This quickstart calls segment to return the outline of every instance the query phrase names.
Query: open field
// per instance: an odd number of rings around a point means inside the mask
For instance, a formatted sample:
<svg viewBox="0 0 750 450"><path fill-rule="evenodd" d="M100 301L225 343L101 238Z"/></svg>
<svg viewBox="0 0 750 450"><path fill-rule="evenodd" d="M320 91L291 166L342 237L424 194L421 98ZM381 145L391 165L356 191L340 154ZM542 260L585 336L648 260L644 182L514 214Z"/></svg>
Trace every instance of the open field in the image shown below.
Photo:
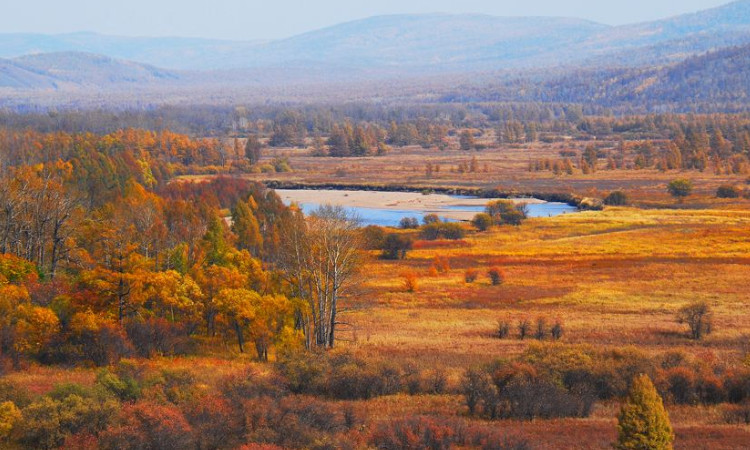
<svg viewBox="0 0 750 450"><path fill-rule="evenodd" d="M676 347L692 353L711 352L737 357L743 350L743 338L750 334L750 317L742 316L750 301L750 213L743 211L642 211L624 208L609 208L603 212L589 212L542 219L529 219L521 228L504 227L471 236L460 245L410 251L407 260L395 262L375 261L366 268L369 299L353 315L358 326L358 348L390 354L400 353L449 366L453 360L456 367L517 353L525 347L524 342L492 338L498 319L543 316L550 320L559 317L566 323L566 343L620 346L633 345L657 351ZM681 305L700 299L709 301L716 309L717 331L700 347L682 336L673 315ZM419 273L420 287L416 293L405 293L398 273L408 267ZM491 266L501 266L508 279L500 286L491 286L485 272ZM449 259L450 272L429 277L428 270L437 255ZM465 270L478 268L481 278L468 285L463 279Z"/></svg>
<svg viewBox="0 0 750 450"><path fill-rule="evenodd" d="M743 448L750 440L750 207L746 174L727 175L708 170L604 169L603 157L592 174L577 168L568 176L529 170L529 161L558 158L561 151L580 154L587 141L493 147L484 141L485 151L431 150L408 146L377 157L345 158L313 157L310 150L268 149L256 165L232 157L229 164L179 165L172 154L153 160L149 171L134 158L122 158L118 186L95 170L84 186L57 184L61 196L68 189L88 200L89 206L66 216L68 202L50 204L60 216L8 216L5 224L18 243L30 239L27 230L47 227L48 246L35 254L18 245L0 259L0 307L4 312L0 326L0 403L13 425L0 442L14 448L150 448L148 442L171 442L154 448L237 448L246 443L276 444L283 448L425 448L424 440L445 437L435 448L496 448L505 436L514 443L501 448L609 448L615 437L618 410L635 376L648 375L664 399L676 434L676 448ZM428 224L420 228L357 230L339 209L305 220L262 185L247 180L325 189L295 192L296 201L437 212L459 204L483 204L487 199L454 200L447 193L537 197L593 204L614 189L624 189L632 205L513 222L499 213L485 232L467 223ZM5 187L30 212L49 187L31 167L5 179ZM709 305L712 325L702 339L692 339L677 313L697 301ZM667 194L666 184L677 178L690 178L696 189L681 202ZM205 157L214 144L173 137L179 152ZM100 146L123 140L140 149L138 131L89 144L93 162ZM328 295L352 266L357 279L335 295ZM62 236L48 223L52 217L73 217ZM729 183L736 198L718 199L716 189ZM48 256L64 241L65 262ZM350 254L351 267L338 266L342 254ZM169 174L192 173L175 181Z"/></svg>
<svg viewBox="0 0 750 450"><path fill-rule="evenodd" d="M525 351L533 340L498 339L494 336L499 319L510 318L513 324L520 318L560 319L565 327L561 348L582 345L603 349L628 348L651 356L678 351L698 360L738 364L747 363L750 328L750 216L747 211L643 211L616 207L605 211L529 220L521 228L505 227L467 238L468 246L412 251L405 262L372 262L365 270L369 296L354 303L356 310L346 317L356 326L355 342L341 345L370 356L410 360L422 367L447 368L455 380L466 367L515 356ZM605 448L614 438L615 404L597 406L591 418L528 423L504 422L500 426L529 437L542 448ZM674 406L669 408L677 432L676 448L733 448L750 439L750 428L725 426L714 408ZM706 300L715 310L716 331L701 344L687 339L684 326L675 322L676 310L694 300ZM407 266L419 273L419 287L416 293L406 293L398 274ZM507 278L501 286L491 286L484 272L493 265L502 266ZM445 274L428 276L428 269L437 255L449 260L451 269ZM467 285L462 276L468 268L480 269L480 280ZM453 410L460 410L460 400L456 398Z"/></svg>
<svg viewBox="0 0 750 450"><path fill-rule="evenodd" d="M532 172L528 170L530 161L546 159L560 159L560 152L571 151L581 153L590 141L572 141L556 143L538 143L497 146L488 138L485 150L473 151L425 149L415 146L393 149L387 155L355 158L342 158L311 156L312 151L307 149L278 148L266 150L266 158L287 157L293 172L271 174L263 173L243 175L251 180L268 181L301 182L314 185L340 184L391 185L422 188L439 187L495 189L510 193L572 193L584 197L602 197L612 190L623 189L637 205L647 207L662 207L674 205L674 200L666 193L666 185L675 178L689 178L695 186L694 195L686 200L686 206L703 207L722 205L714 199L717 187L724 184L747 186L748 175L717 174L709 168L702 172L694 170L689 171L646 169L626 169L606 170L606 160L600 159L597 172L584 174L578 169L571 175L556 175L550 171ZM470 167L472 158L476 158L476 172L461 171L460 166ZM614 148L616 143L599 143L605 148ZM187 176L180 179L193 180L205 177ZM431 174L426 173L428 164L432 166ZM750 206L750 201L740 203L745 207ZM455 141L450 148L458 147Z"/></svg>
<svg viewBox="0 0 750 450"><path fill-rule="evenodd" d="M335 408L346 404L374 424L415 416L462 418L466 415L463 399L456 391L466 368L534 352L539 345L535 339L518 340L513 329L506 340L495 337L498 320L508 319L513 325L521 318L559 320L564 324L564 336L553 344L548 337L543 345L562 355L583 347L599 351L616 351L656 358L678 352L690 361L724 369L748 364L750 312L750 212L743 210L642 210L630 208L608 208L603 211L527 220L521 227L502 226L487 232L470 234L465 240L412 250L405 261L370 260L364 269L362 294L346 299L343 318L354 327L340 335L339 349L367 359L414 365L424 371L441 370L446 372L448 387L446 394L409 396L402 394L348 402L327 400ZM533 448L606 449L614 439L618 400L598 402L589 418L524 421L506 420L487 422L473 418L507 435L527 440ZM721 406L668 405L679 449L738 449L750 441L750 427L724 424ZM267 372L269 367L237 353L230 345L217 354L219 339L206 348L211 356L155 359L138 363L146 373L187 373L200 389L215 390L227 376ZM7 376L6 380L37 395L50 391L61 378L84 385L93 385L96 372L90 368L73 370L32 366L28 370ZM687 338L685 326L677 323L674 315L681 306L696 300L706 300L715 311L715 331L698 343ZM414 292L406 292L400 273L409 268L417 273L420 287ZM492 287L485 273L490 266L500 266L505 273L504 284ZM437 255L446 258L450 267L446 272L430 276L429 269ZM466 269L478 269L480 279L470 284L463 280Z"/></svg>

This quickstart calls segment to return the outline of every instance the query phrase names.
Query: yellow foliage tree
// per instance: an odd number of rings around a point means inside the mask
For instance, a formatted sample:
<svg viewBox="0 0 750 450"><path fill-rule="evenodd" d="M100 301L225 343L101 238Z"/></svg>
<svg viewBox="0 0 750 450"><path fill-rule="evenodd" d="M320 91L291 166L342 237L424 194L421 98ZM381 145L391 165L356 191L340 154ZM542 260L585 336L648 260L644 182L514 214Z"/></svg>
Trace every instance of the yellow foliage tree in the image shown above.
<svg viewBox="0 0 750 450"><path fill-rule="evenodd" d="M672 444L674 437L668 414L658 393L647 375L639 375L634 381L627 398L621 409L618 421L618 439L614 446L617 450L668 450L673 448Z"/></svg>
<svg viewBox="0 0 750 450"><path fill-rule="evenodd" d="M271 344L276 342L286 327L292 328L295 308L293 304L285 296L279 295L265 295L253 298L253 305L255 312L253 319L250 324L249 331L249 335L253 340L255 344L258 358L264 361L268 361L268 350Z"/></svg>
<svg viewBox="0 0 750 450"><path fill-rule="evenodd" d="M16 334L16 341L15 345L16 349L19 353L36 353L51 339L54 334L58 332L60 326L59 319L51 309L26 304L19 306L17 311Z"/></svg>
<svg viewBox="0 0 750 450"><path fill-rule="evenodd" d="M214 300L219 314L226 320L228 325L234 330L237 340L240 352L244 352L244 330L249 327L251 321L255 318L256 312L254 305L260 302L260 295L256 292L243 288L238 289L228 289L222 290Z"/></svg>
<svg viewBox="0 0 750 450"><path fill-rule="evenodd" d="M13 402L8 401L6 402L0 403L0 440L7 439L15 426L21 419L22 415L20 411Z"/></svg>

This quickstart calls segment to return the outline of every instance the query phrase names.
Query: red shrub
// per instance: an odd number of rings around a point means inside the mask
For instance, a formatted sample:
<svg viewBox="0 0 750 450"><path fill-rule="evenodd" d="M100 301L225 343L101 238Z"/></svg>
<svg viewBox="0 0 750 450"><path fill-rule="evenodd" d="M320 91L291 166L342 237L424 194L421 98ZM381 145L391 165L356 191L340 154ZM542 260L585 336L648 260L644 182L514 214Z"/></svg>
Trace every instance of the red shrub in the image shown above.
<svg viewBox="0 0 750 450"><path fill-rule="evenodd" d="M123 406L120 425L113 427L102 434L101 440L103 448L130 450L151 448L160 449L169 449L190 448L194 447L192 428L183 415L177 407L164 406L148 402L140 402L135 404Z"/></svg>
<svg viewBox="0 0 750 450"><path fill-rule="evenodd" d="M420 417L415 417L380 425L373 435L372 442L377 448L397 449L414 448L440 450L451 448L456 432L447 422L432 418Z"/></svg>
<svg viewBox="0 0 750 450"><path fill-rule="evenodd" d="M224 398L213 396L207 396L198 399L195 403L189 406L187 413L188 418L195 432L195 438L200 448L222 448L232 446L242 437L243 427L238 415Z"/></svg>
<svg viewBox="0 0 750 450"><path fill-rule="evenodd" d="M493 267L488 270L488 275L493 285L499 285L503 283L505 279L505 275L501 269L497 267Z"/></svg>
<svg viewBox="0 0 750 450"><path fill-rule="evenodd" d="M434 259L433 265L439 273L445 274L445 273L449 272L450 268L450 262L448 258L443 256L436 256Z"/></svg>
<svg viewBox="0 0 750 450"><path fill-rule="evenodd" d="M418 286L419 282L418 277L416 273L412 271L406 271L401 273L401 277L403 280L403 286L407 292L414 292L418 290Z"/></svg>
<svg viewBox="0 0 750 450"><path fill-rule="evenodd" d="M465 270L464 278L466 283L473 283L477 279L479 274L478 270L472 268Z"/></svg>

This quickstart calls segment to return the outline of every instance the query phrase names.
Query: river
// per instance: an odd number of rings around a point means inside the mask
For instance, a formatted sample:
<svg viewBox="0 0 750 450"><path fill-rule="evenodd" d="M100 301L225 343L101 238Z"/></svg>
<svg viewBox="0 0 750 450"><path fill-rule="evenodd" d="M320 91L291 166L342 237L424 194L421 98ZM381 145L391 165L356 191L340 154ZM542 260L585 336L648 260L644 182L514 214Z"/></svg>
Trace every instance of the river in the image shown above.
<svg viewBox="0 0 750 450"><path fill-rule="evenodd" d="M322 204L338 205L347 208L358 215L363 225L397 226L404 217L415 217L420 219L427 214L436 214L447 221L469 221L476 214L484 211L485 205L494 199L442 194L427 194L407 192L356 191L334 190L293 190L277 189L277 193L286 204L297 203L307 215ZM528 217L550 217L575 212L577 208L564 203L547 202L536 199L507 199L517 203L527 203Z"/></svg>

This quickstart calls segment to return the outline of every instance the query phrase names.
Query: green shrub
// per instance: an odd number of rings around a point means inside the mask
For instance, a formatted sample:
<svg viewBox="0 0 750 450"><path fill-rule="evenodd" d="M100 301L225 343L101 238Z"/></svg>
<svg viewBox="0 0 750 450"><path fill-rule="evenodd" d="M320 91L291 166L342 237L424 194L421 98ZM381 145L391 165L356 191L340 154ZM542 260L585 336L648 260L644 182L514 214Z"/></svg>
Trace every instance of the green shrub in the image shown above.
<svg viewBox="0 0 750 450"><path fill-rule="evenodd" d="M629 204L629 200L627 195L625 192L618 190L610 192L603 201L605 205L612 206L625 206Z"/></svg>
<svg viewBox="0 0 750 450"><path fill-rule="evenodd" d="M683 199L691 194L693 190L693 185L691 181L687 179L675 179L668 184L667 189L668 193L680 201L681 203Z"/></svg>
<svg viewBox="0 0 750 450"><path fill-rule="evenodd" d="M716 192L716 198L726 198L731 199L740 197L741 191L737 187L730 185L723 185L719 186Z"/></svg>
<svg viewBox="0 0 750 450"><path fill-rule="evenodd" d="M485 231L489 229L492 225L492 218L489 214L485 213L480 213L475 215L472 221L472 225L479 231Z"/></svg>

